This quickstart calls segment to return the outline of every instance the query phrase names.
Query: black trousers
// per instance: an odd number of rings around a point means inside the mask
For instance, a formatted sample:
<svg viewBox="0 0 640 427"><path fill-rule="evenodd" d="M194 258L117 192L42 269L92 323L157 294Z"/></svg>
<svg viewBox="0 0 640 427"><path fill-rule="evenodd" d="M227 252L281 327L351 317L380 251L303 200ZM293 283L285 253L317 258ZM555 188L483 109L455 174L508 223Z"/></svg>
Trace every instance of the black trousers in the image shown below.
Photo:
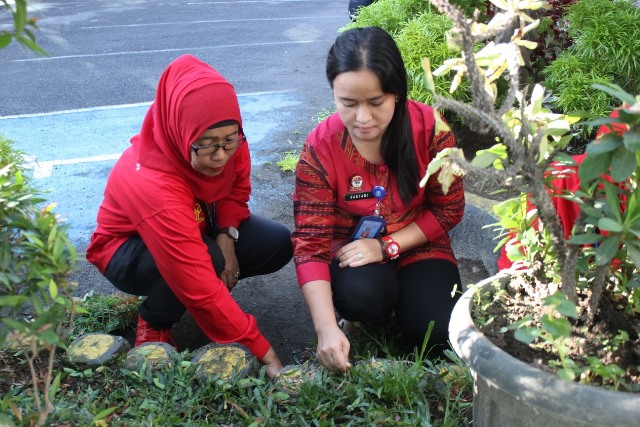
<svg viewBox="0 0 640 427"><path fill-rule="evenodd" d="M147 297L140 306L140 316L155 329L167 329L180 320L186 309L173 293L159 272L155 262L140 236L133 236L120 246L110 261L106 270L105 277L117 288L125 293ZM239 238L236 244L236 253L241 274L239 279L272 273L282 268L291 260L293 252L290 231L282 224L252 214L249 219L238 226ZM221 249L210 236L203 235L203 240L207 246L215 270L218 275L224 270L225 262Z"/></svg>
<svg viewBox="0 0 640 427"><path fill-rule="evenodd" d="M449 261L438 259L431 259L415 262L399 270L394 261L384 264L375 263L359 267L350 267L340 268L335 260L331 266L331 275L334 306L339 315L347 320L365 322L380 322L394 313L404 342L410 347L421 348L430 322L435 322L427 348L448 343L448 325L454 305L460 297L461 283L458 267ZM457 283L457 292L452 296L453 289Z"/></svg>

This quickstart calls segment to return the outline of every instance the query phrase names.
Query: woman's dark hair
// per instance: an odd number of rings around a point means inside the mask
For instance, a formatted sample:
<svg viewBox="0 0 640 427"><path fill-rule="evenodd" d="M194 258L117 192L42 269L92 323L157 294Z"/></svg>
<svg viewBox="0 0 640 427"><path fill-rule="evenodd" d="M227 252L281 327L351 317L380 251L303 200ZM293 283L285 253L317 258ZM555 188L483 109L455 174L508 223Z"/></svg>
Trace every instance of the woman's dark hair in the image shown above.
<svg viewBox="0 0 640 427"><path fill-rule="evenodd" d="M332 88L334 79L341 73L365 70L370 70L377 75L383 92L395 95L397 100L393 116L382 138L381 145L381 153L387 166L397 175L399 194L404 203L408 203L417 193L420 178L412 136L410 120L407 110L407 76L401 54L395 42L387 32L377 27L366 27L364 28L354 28L341 33L329 50L326 67L326 76Z"/></svg>

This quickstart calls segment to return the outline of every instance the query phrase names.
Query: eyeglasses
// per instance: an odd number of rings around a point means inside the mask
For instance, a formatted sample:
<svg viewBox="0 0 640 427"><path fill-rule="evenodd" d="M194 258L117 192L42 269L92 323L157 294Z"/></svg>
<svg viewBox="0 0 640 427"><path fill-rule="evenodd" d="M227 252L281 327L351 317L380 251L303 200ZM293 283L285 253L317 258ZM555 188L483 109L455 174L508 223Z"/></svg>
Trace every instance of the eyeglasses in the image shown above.
<svg viewBox="0 0 640 427"><path fill-rule="evenodd" d="M242 145L246 141L246 137L243 135L237 139L220 144L212 144L203 146L199 146L194 144L191 145L192 150L195 152L196 156L209 156L214 154L221 148L226 152L234 151Z"/></svg>

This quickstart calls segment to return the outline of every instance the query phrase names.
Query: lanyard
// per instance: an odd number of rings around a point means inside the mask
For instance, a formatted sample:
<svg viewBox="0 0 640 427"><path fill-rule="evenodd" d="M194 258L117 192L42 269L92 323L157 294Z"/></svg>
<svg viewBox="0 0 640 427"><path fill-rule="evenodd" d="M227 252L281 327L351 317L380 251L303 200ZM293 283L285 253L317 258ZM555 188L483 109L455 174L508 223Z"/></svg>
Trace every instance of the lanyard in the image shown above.
<svg viewBox="0 0 640 427"><path fill-rule="evenodd" d="M216 207L215 203L203 203L205 210L205 215L209 232L211 236L215 236L215 232L217 231L217 226L215 225L216 211Z"/></svg>
<svg viewBox="0 0 640 427"><path fill-rule="evenodd" d="M372 193L377 200L374 210L374 215L379 216L380 216L380 212L381 202L384 197L386 193L385 188L381 186L378 185L373 187L372 192Z"/></svg>

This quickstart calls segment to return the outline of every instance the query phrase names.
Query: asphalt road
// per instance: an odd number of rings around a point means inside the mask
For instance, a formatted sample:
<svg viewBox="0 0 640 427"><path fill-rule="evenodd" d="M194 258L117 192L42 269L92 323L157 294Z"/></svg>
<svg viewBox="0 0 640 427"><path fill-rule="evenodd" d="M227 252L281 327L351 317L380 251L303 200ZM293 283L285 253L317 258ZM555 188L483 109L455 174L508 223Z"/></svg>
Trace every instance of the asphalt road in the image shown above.
<svg viewBox="0 0 640 427"><path fill-rule="evenodd" d="M2 50L0 116L48 112L145 102L153 98L158 77L170 61L181 54L189 53L199 57L216 68L232 82L239 93L267 92L284 90L297 92L305 103L317 108L319 100L326 101L324 62L327 49L335 37L339 28L348 22L347 0L207 1L92 0L88 1L29 1L30 15L39 17L38 43L50 54L46 57L38 57L15 43ZM8 13L0 14L0 26L10 23Z"/></svg>

